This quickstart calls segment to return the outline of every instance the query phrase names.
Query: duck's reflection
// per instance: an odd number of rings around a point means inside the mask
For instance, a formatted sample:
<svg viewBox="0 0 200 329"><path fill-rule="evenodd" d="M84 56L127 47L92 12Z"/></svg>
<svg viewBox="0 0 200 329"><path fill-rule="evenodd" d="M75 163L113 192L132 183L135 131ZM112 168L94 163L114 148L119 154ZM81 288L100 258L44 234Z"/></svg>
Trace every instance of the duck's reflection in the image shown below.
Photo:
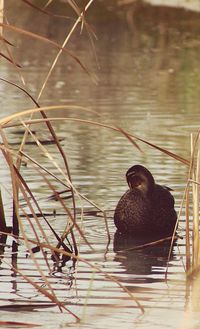
<svg viewBox="0 0 200 329"><path fill-rule="evenodd" d="M167 240L159 241L161 242L151 245L150 243L156 240L155 238L151 237L143 239L134 237L126 236L117 231L114 237L114 252L116 253L115 260L121 263L121 264L125 270L125 273L130 274L144 275L155 274L163 273L167 265L168 261L173 259L174 255L173 250L175 242L174 242L171 250L171 239Z"/></svg>

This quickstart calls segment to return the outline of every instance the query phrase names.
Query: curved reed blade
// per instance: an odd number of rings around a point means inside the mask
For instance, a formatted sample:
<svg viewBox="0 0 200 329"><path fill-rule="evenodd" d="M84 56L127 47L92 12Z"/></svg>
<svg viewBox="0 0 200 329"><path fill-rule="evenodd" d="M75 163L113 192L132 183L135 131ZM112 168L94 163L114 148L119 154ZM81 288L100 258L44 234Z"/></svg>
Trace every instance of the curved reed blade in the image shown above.
<svg viewBox="0 0 200 329"><path fill-rule="evenodd" d="M39 105L29 92L24 88L13 82L6 79L0 77L0 80L14 86L25 93L33 102L39 109L40 106Z"/></svg>
<svg viewBox="0 0 200 329"><path fill-rule="evenodd" d="M4 209L2 198L2 194L0 189L0 229L1 231L5 231L6 233L6 227L7 229L6 223Z"/></svg>
<svg viewBox="0 0 200 329"><path fill-rule="evenodd" d="M190 161L168 150L141 138L135 135L126 132L126 135L131 139L135 139L152 147L171 157L185 165L189 166L190 165ZM88 120L76 118L62 118L63 120L68 121L77 122L94 125L100 127L108 128L115 131L121 132L120 130L121 128L107 124L106 124L99 122ZM7 121L3 119L3 125L4 123L5 127L9 127L8 122L20 116L20 114L19 113L14 115L7 118ZM48 118L49 121L60 120L60 118ZM39 120L36 119L31 121L32 125L34 123L39 123ZM49 107L41 108L41 109L46 110L51 110L53 109ZM32 111L38 112L38 110L30 110L29 114ZM25 115L29 112L25 113L24 111L23 113L22 111L22 115ZM30 121L25 121L26 124L30 123ZM1 125L1 121L0 119L0 123ZM123 129L123 133L124 135L124 131ZM53 107L56 108L58 107Z"/></svg>
<svg viewBox="0 0 200 329"><path fill-rule="evenodd" d="M70 19L70 17L68 16L62 15L58 15L46 10L43 8L41 8L33 3L27 0L22 0L22 2L23 2L32 8L46 15L59 18Z"/></svg>
<svg viewBox="0 0 200 329"><path fill-rule="evenodd" d="M83 23L84 15L84 14L88 9L93 2L95 0L90 0L85 7L84 10L77 19L70 31L66 37L60 49L55 57L55 58L49 70L38 95L37 100L39 100L44 90L47 83L54 68L59 58L62 53L62 49L66 49L63 47L65 47L76 29L80 22L81 20ZM89 74L94 83L98 84L97 83L97 79L96 76ZM73 0L68 0L71 1Z"/></svg>
<svg viewBox="0 0 200 329"><path fill-rule="evenodd" d="M121 128L119 127L117 127L120 133L121 132L135 147L141 152L143 152L139 146L129 134Z"/></svg>
<svg viewBox="0 0 200 329"><path fill-rule="evenodd" d="M15 62L14 62L12 58L10 58L1 52L0 51L0 56L4 58L11 63L19 68L21 68L21 65Z"/></svg>
<svg viewBox="0 0 200 329"><path fill-rule="evenodd" d="M95 266L92 262L85 259L81 257L74 254L70 254L67 252L54 247L52 245L48 245L44 243L40 243L39 246L50 250L54 250L54 252L68 256L69 256L77 260L78 261L85 263L87 265L95 271L101 274L107 279L116 283L124 292L128 294L128 295L134 303L136 303L137 306L140 310L143 315L145 313L145 309L131 291L124 285L114 276L101 269L101 268L96 265ZM33 240L34 239L28 239L28 242L33 244L38 245L38 242ZM19 240L24 240L24 238L23 237L19 237ZM8 236L15 236L12 234L8 234Z"/></svg>
<svg viewBox="0 0 200 329"><path fill-rule="evenodd" d="M59 301L54 293L51 293L46 289L41 286L41 284L39 284L34 281L26 275L20 270L12 266L12 270L17 273L22 277L24 278L24 280L31 284L34 288L45 296L50 300L51 300L53 304L57 305L62 312L62 308L63 309L65 310L75 318L76 318L77 321L80 321L80 318L74 313L65 306L64 303L63 303ZM9 265L9 263L4 260L3 261L5 264ZM49 284L48 280L45 280L48 286L49 286Z"/></svg>
<svg viewBox="0 0 200 329"><path fill-rule="evenodd" d="M14 32L22 34L31 38L34 39L41 41L50 45L69 55L85 72L88 75L93 79L94 79L94 75L89 72L89 71L79 59L78 57L68 50L62 46L61 46L57 43L45 37L29 31L23 29L15 26L3 23L0 23L0 27L10 30Z"/></svg>
<svg viewBox="0 0 200 329"><path fill-rule="evenodd" d="M13 47L15 47L15 45L9 41L7 40L9 39L5 39L1 34L0 36L0 41L2 41L7 44Z"/></svg>

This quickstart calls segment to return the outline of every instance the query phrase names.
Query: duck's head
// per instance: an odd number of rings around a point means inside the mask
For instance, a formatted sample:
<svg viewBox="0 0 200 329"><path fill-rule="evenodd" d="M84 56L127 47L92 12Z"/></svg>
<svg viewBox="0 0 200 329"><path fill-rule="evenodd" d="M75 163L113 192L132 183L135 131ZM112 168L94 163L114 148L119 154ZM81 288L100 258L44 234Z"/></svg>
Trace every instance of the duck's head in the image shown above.
<svg viewBox="0 0 200 329"><path fill-rule="evenodd" d="M128 169L126 176L127 182L131 190L137 189L141 191L145 195L151 192L152 189L154 188L155 182L153 177L149 170L148 170L144 167L140 165L135 165Z"/></svg>

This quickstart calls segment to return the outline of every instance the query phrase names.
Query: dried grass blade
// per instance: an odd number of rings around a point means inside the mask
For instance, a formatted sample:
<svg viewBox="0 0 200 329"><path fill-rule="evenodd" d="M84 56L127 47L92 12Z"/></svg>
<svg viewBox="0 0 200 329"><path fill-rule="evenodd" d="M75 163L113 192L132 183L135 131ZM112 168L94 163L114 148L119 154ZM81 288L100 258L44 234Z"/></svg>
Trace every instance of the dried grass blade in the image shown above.
<svg viewBox="0 0 200 329"><path fill-rule="evenodd" d="M7 44L13 47L15 47L15 45L6 39L1 35L0 36L0 41L2 41Z"/></svg>
<svg viewBox="0 0 200 329"><path fill-rule="evenodd" d="M190 165L190 161L170 151L160 147L156 145L138 137L132 134L128 133L127 134L128 136L144 143L164 153L178 161L188 166ZM121 131L117 127L102 123L94 121L82 119L74 118L63 118L67 121L82 122L82 123L91 124L97 126L111 129L115 131ZM14 115L1 120L0 121L0 125L2 124L8 127L9 127L8 122L11 120L16 118L20 116L20 113ZM32 111L38 112L38 108L34 110L30 110L22 112L22 115L26 115ZM59 118L49 118L48 121L59 120ZM47 108L40 108L43 110L53 110L49 107L45 107ZM36 120L33 120L32 123L37 123L40 121ZM31 122L25 121L26 125L27 124ZM53 108L57 108L57 105L56 107Z"/></svg>
<svg viewBox="0 0 200 329"><path fill-rule="evenodd" d="M190 162L182 157L166 149L154 144L147 141L131 134L129 134L129 135L142 142L160 151L180 162L188 166L189 166Z"/></svg>
<svg viewBox="0 0 200 329"><path fill-rule="evenodd" d="M63 160L68 177L70 182L72 183L71 175L70 170L68 164L67 158L60 143L52 126L50 121L47 121L46 123L49 130L54 140L61 155ZM76 222L76 205L74 193L74 189L73 188L71 189L73 205L74 218L74 222ZM47 117L44 111L41 112L41 113L44 119L47 119ZM74 246L76 251L77 251L76 242ZM75 242L75 239L72 240Z"/></svg>
<svg viewBox="0 0 200 329"><path fill-rule="evenodd" d="M19 234L19 226L17 218L19 210L18 203L18 189L19 191L17 176L16 178L14 167L14 163L12 155L12 153L9 148L8 142L5 135L3 131L0 126L0 133L3 143L5 146L5 152L3 153L6 161L10 170L10 175L12 184L12 188L13 212L13 221L12 225L13 229L13 233L17 235Z"/></svg>
<svg viewBox="0 0 200 329"><path fill-rule="evenodd" d="M27 184L15 166L16 173L18 177L21 182L21 183L24 187L25 191L27 191L29 195L33 201L33 202L38 210L39 213L46 223L48 227L49 227L51 231L54 235L58 242L61 242L61 240L57 233L56 232L50 224L45 216L42 211L38 203L33 194L29 188ZM44 231L42 226L40 224L38 220L37 222L42 235L45 239L47 243L49 243L48 239ZM67 246L63 243L62 244L63 248L66 250L70 251ZM37 217L34 210L35 217L37 218Z"/></svg>
<svg viewBox="0 0 200 329"><path fill-rule="evenodd" d="M13 83L13 82L6 79L0 77L0 80L5 82L16 87L20 90L24 92L33 102L39 109L40 106L39 105L27 90L23 88L17 84Z"/></svg>
<svg viewBox="0 0 200 329"><path fill-rule="evenodd" d="M37 217L33 209L27 196L24 188L19 176L16 171L16 177L15 181L17 182L17 185L25 199L28 206L32 214L35 219L36 223L39 223L39 222L37 219ZM30 226L31 227L38 242L39 244L39 238L34 226L25 212L19 204L18 202L17 204L17 208L21 209L29 222ZM41 229L40 223L39 226L39 227L44 238L46 237L46 242L49 243L44 231L42 227ZM21 224L22 224L19 216L17 216L16 220L18 221L17 226L19 225L21 228ZM6 161L8 161L8 157L6 155L4 150L2 150ZM14 170L16 170L16 169L14 165L13 166ZM17 211L17 215L19 212L20 211ZM17 179L18 176L19 182ZM13 230L13 234L14 233L15 231ZM47 262L47 265L49 268L48 264ZM44 252L43 255L44 257ZM44 258L45 260L45 257ZM50 268L49 269L50 271Z"/></svg>
<svg viewBox="0 0 200 329"><path fill-rule="evenodd" d="M191 258L190 241L190 236L189 219L189 207L190 203L189 194L189 182L188 180L186 190L185 207L186 226L186 272L188 272L190 270L191 266Z"/></svg>
<svg viewBox="0 0 200 329"><path fill-rule="evenodd" d="M51 294L45 289L31 279L21 271L19 269L15 268L12 265L12 270L20 275L23 279L29 283L38 291L45 296L60 308L60 310L64 309L78 321L80 321L80 318L67 308L66 307L62 302L61 303L53 293L53 295ZM4 259L3 262L9 266L11 265Z"/></svg>
<svg viewBox="0 0 200 329"><path fill-rule="evenodd" d="M70 188L71 188L70 186L63 182L63 180L59 179L56 175L51 172L38 162L32 158L27 154L23 151L19 152L26 158L30 161L30 163L34 164L35 166L39 168L43 171L47 173L55 179L61 184L65 187L69 189ZM40 173L41 175L41 172Z"/></svg>
<svg viewBox="0 0 200 329"><path fill-rule="evenodd" d="M10 58L1 52L0 51L0 56L1 56L14 65L20 68L21 68L21 65L13 61L14 60Z"/></svg>
<svg viewBox="0 0 200 329"><path fill-rule="evenodd" d="M6 223L4 208L3 203L1 189L0 190L0 226L3 231L6 231L7 228Z"/></svg>
<svg viewBox="0 0 200 329"><path fill-rule="evenodd" d="M68 214L74 226L77 230L80 236L90 248L91 250L95 250L93 248L79 226L76 221L76 218L74 218L69 210L66 206L62 199L62 197L61 199L58 193L57 195L58 199L66 213ZM63 234L61 238L61 241L63 241L66 237L68 233L67 226L66 227ZM71 232L71 235L74 243L75 249L78 255L78 251L76 245L76 244L72 230L72 228L70 228ZM56 192L52 185L51 185L50 181L47 181L47 184L51 187L52 191ZM46 179L45 175L44 178L45 179ZM77 190L76 193L78 193Z"/></svg>
<svg viewBox="0 0 200 329"><path fill-rule="evenodd" d="M192 183L192 188L193 194L192 192L193 200L193 266L194 268L199 265L199 257L200 259L199 252L200 245L199 236L199 186L200 185ZM192 133L191 138L191 142L192 162L193 163L192 170L192 177L193 181L195 181L199 182L200 172L199 164L200 158L200 154L199 150L200 144L199 134L198 133L195 139ZM194 162L195 160L195 154L196 156L196 166Z"/></svg>
<svg viewBox="0 0 200 329"><path fill-rule="evenodd" d="M81 14L82 14L80 10L75 1L72 0L68 0L68 2L78 16L81 18Z"/></svg>
<svg viewBox="0 0 200 329"><path fill-rule="evenodd" d="M1 326L8 328L28 328L41 327L42 325L37 324L33 324L24 322L12 321L0 321L0 327L3 327Z"/></svg>
<svg viewBox="0 0 200 329"><path fill-rule="evenodd" d="M164 242L173 240L173 236L171 236L157 240L153 241L140 245L135 246L130 248L127 248L122 250L118 250L117 252L122 253L126 251L138 250L143 249L154 246L161 244ZM179 237L175 237L175 240L179 239L177 238Z"/></svg>
<svg viewBox="0 0 200 329"><path fill-rule="evenodd" d="M48 294L53 297L49 299L52 299L54 296L55 300L57 299L53 288L50 282L43 271L32 250L32 247L26 233L25 232L24 227L21 220L20 221L20 217L18 214L18 220L20 228L20 231L23 237L26 247L28 250L31 256L32 262L33 260L34 265L42 279L43 279L45 283L51 292L51 294L48 293ZM34 215L34 212L30 205L30 204L27 198L28 205ZM44 257L44 253L43 252L43 256L49 269L50 270L46 257ZM42 244L38 241L37 246ZM42 252L44 250L43 245L41 248ZM48 244L47 242L46 244L50 246L49 242ZM31 282L33 280L30 280L30 284ZM35 217L36 219L37 222L37 217ZM30 224L30 221L29 222ZM34 230L35 232L35 229Z"/></svg>
<svg viewBox="0 0 200 329"><path fill-rule="evenodd" d="M11 158L11 154L9 157L8 154L10 153L8 149L5 151L2 147L2 152L11 170L11 167L15 172L15 176L13 172L13 174L12 179L13 177L15 178L15 182L13 183L16 187L18 193L18 189L20 190L26 201L26 203L30 210L37 224L37 225L40 229L41 233L44 238L46 238L46 242L49 243L48 239L42 227L39 222L35 213L32 207L29 199L26 194L26 191L30 191L27 185L22 178L13 163L11 165L9 162ZM24 213L33 231L35 236L39 244L39 238L36 231L34 226L33 226L31 221L29 221L29 218L21 207L18 202L18 195L16 200L15 198L15 207L17 210L16 219L17 223L13 223L13 228L14 228L14 226L18 228L18 224L22 230L22 224L19 215L19 209L21 209ZM13 230L14 234L16 234L14 230L14 229ZM25 186L25 190L24 188L23 186ZM33 196L31 193L30 194Z"/></svg>
<svg viewBox="0 0 200 329"><path fill-rule="evenodd" d="M38 95L37 100L39 100L47 83L52 72L59 58L62 53L62 51L67 44L75 30L79 23L81 19L81 17L79 16L74 24L72 28L65 39L58 53L55 58L45 79ZM93 1L94 0L90 0L87 4L85 8L85 12L89 8ZM88 73L91 77L94 82L97 83L97 78L92 75L89 74L89 71ZM81 14L82 16L82 13Z"/></svg>
<svg viewBox="0 0 200 329"><path fill-rule="evenodd" d="M55 47L60 50L60 53L64 52L65 53L69 55L72 59L76 61L85 72L86 72L95 82L94 77L89 71L78 58L77 56L72 53L62 46L61 46L57 43L45 37L34 33L23 29L15 26L2 23L0 23L0 27L3 27L9 30L11 30L17 33L19 33L28 36L32 38L49 44Z"/></svg>
<svg viewBox="0 0 200 329"><path fill-rule="evenodd" d="M68 16L62 15L58 15L48 11L39 7L27 0L22 0L22 2L23 2L34 9L35 9L40 12L46 15L54 17L62 18L66 19L70 19L70 17Z"/></svg>
<svg viewBox="0 0 200 329"><path fill-rule="evenodd" d="M0 3L0 23L3 23L4 19L4 0L1 0ZM3 34L3 29L1 26L0 31L0 35L2 38Z"/></svg>
<svg viewBox="0 0 200 329"><path fill-rule="evenodd" d="M144 143L164 153L178 161L188 166L190 165L190 161L172 152L158 146L143 139L139 138L139 137L129 133L127 133L128 136ZM115 131L121 131L117 127L102 123L94 121L82 119L74 118L63 118L67 121L71 121L84 123L93 125L97 126L111 129ZM3 121L3 123L5 126L10 127L7 123L12 119L13 119L20 116L19 112L18 114L15 114L11 119L8 117L2 120L0 120L0 124L2 124L1 122ZM61 120L58 118L50 118L47 120L51 121L56 120ZM32 123L38 123L39 121L37 120L33 120ZM26 121L25 123L27 124L31 122ZM27 114L24 112L22 112L23 115ZM34 111L36 112L39 110L38 109ZM50 108L47 109L50 110ZM46 108L41 108L44 109ZM7 118L7 122L6 120Z"/></svg>
<svg viewBox="0 0 200 329"><path fill-rule="evenodd" d="M145 312L144 308L140 303L136 297L130 292L128 288L121 283L118 279L111 275L106 272L97 266L93 264L92 263L92 262L85 259L81 257L74 254L69 253L63 250L61 250L50 245L46 245L45 243L40 243L40 246L47 249L53 250L57 253L63 254L64 255L69 256L88 265L91 268L97 272L101 273L106 278L114 282L125 292L126 292L137 305L141 312L143 313ZM38 245L37 242L31 239L27 239L30 243ZM19 240L24 240L24 238L23 237L19 237ZM9 234L9 233L6 235L16 237L12 234ZM2 233L1 231L0 234Z"/></svg>
<svg viewBox="0 0 200 329"><path fill-rule="evenodd" d="M68 105L56 105L54 106L48 106L31 109L26 110L24 111L18 112L4 118L0 119L0 125L2 126L7 125L7 127L12 127L10 126L8 126L8 121L9 122L15 119L19 119L19 118L33 113L37 113L43 111L52 111L57 109L70 110L79 110L91 113L96 114L94 111L85 107L80 106ZM52 121L51 118L46 118L48 119L44 119L43 122ZM34 119L32 122L31 120L27 123L28 122L24 122L27 124L34 123ZM36 120L35 122L37 122ZM11 126L13 127L13 125Z"/></svg>
<svg viewBox="0 0 200 329"><path fill-rule="evenodd" d="M66 181L68 186L69 186L74 189L74 188L70 180L66 175L62 169L57 163L57 162L52 155L48 152L47 148L45 148L45 146L41 144L34 134L32 132L24 122L22 122L23 126L28 130L30 135L31 135L33 139L37 144L39 148L40 148L42 152L54 165Z"/></svg>
<svg viewBox="0 0 200 329"><path fill-rule="evenodd" d="M120 132L135 146L139 151L143 153L143 152L139 146L128 133L121 128L119 127L117 127L119 131Z"/></svg>
<svg viewBox="0 0 200 329"><path fill-rule="evenodd" d="M69 186L64 183L63 180L60 179L56 176L50 172L43 166L41 165L25 153L23 152L21 152L22 155L28 159L29 159L29 161L36 165L36 170L37 168L37 167L41 169L53 177L59 182L67 188L69 188ZM82 231L74 219L74 218L68 209L63 203L64 208L67 213L69 216L71 220L75 226L80 235L87 245L93 250L93 249L91 245L84 235ZM48 182L48 184L55 193L55 191L54 189L48 180L46 180L46 177L40 171L40 175L42 175L44 179ZM83 196L75 189L76 193L81 197ZM60 202L63 202L62 198L59 198ZM73 188L74 189L73 185L69 185ZM59 197L58 194L57 196Z"/></svg>
<svg viewBox="0 0 200 329"><path fill-rule="evenodd" d="M64 162L65 166L70 182L71 182L71 177L68 164L67 159L58 139L52 126L50 121L45 121L50 132L55 142L62 157ZM32 96L24 89L6 80L2 80L15 86L27 94L32 100L39 109L40 107L39 105ZM74 192L72 188L72 193L74 212L74 220L76 216L76 210L75 203ZM86 111L87 111L98 114L98 113L93 111L89 109L86 109L82 107L79 107L77 108ZM43 118L47 119L47 117L44 111L41 110L41 115L42 113ZM20 149L21 152L22 150L23 142L22 145ZM24 137L24 141L25 143L25 139ZM18 164L19 165L20 165L19 161Z"/></svg>

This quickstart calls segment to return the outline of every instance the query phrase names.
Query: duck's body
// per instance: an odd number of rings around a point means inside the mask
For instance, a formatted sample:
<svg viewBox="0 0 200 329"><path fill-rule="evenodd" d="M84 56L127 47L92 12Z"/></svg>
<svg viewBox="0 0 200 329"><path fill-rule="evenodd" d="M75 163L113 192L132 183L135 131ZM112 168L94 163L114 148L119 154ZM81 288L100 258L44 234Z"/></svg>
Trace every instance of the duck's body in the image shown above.
<svg viewBox="0 0 200 329"><path fill-rule="evenodd" d="M167 187L156 184L152 175L147 169L139 165L137 165L132 167L127 171L126 176L129 187L129 189L120 199L115 210L114 221L117 228L120 232L137 236L150 236L163 237L172 235L176 224L177 216L174 207L174 199Z"/></svg>

